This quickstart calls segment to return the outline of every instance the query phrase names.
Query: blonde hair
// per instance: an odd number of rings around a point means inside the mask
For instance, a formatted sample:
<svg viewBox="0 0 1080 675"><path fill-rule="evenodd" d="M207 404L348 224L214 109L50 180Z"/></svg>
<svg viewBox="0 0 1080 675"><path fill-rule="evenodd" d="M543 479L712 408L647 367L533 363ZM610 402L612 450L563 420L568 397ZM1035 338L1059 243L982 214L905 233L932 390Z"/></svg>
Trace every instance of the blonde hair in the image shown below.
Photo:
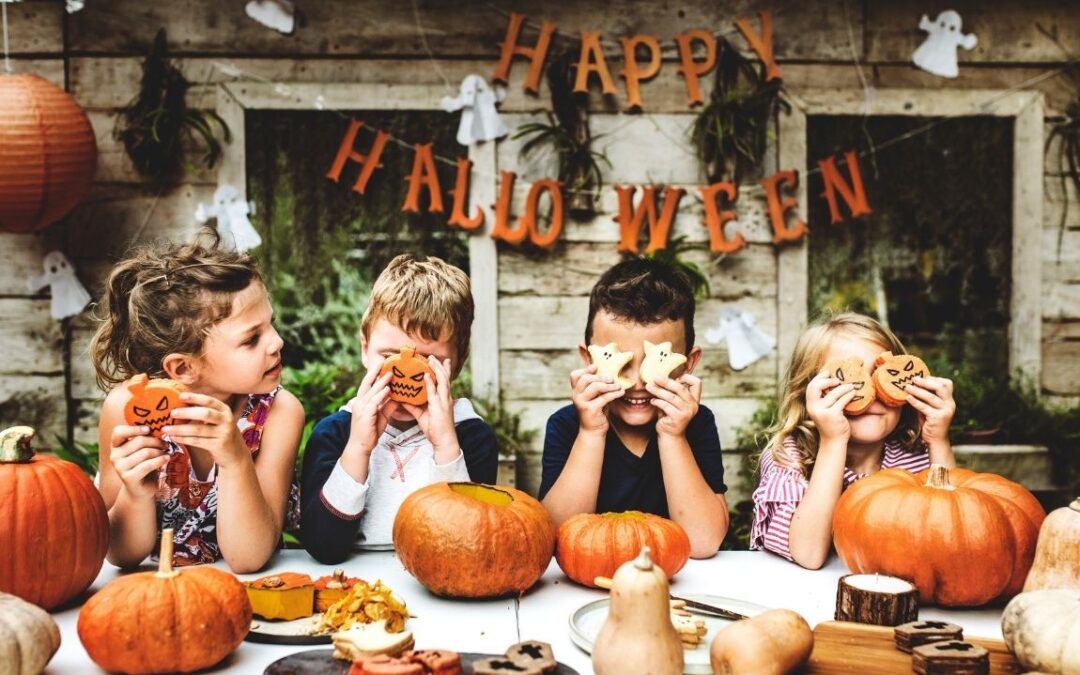
<svg viewBox="0 0 1080 675"><path fill-rule="evenodd" d="M365 340L369 338L372 327L379 319L384 319L410 335L417 335L427 341L441 340L448 334L456 352L453 367L454 375L458 373L469 352L471 326L474 314L474 304L468 276L460 269L436 257L417 258L410 254L403 254L392 259L374 283L369 304L364 313L361 324L361 332Z"/></svg>
<svg viewBox="0 0 1080 675"><path fill-rule="evenodd" d="M204 243L202 233L195 243L164 248L145 247L136 249L124 260L115 265L108 278L101 307L105 313L90 343L90 353L94 364L98 386L105 391L139 373L146 373L153 377L165 377L162 360L170 353L201 354L209 330L232 313L233 297L254 282L261 282L261 277L252 259L247 254L219 249L217 234L209 234L210 240Z"/></svg>
<svg viewBox="0 0 1080 675"><path fill-rule="evenodd" d="M839 335L868 340L895 354L907 354L905 347L891 331L872 318L852 312L844 312L833 315L827 315L807 328L800 337L794 349L776 419L766 432L770 438L765 450L773 452L777 461L785 461L780 454L785 439L790 436L795 440L801 464L809 471L815 461L819 443L818 432L806 409L806 391L809 381L821 371L831 338ZM889 437L900 439L909 450L913 449L920 433L917 415L908 405L902 409L900 422Z"/></svg>

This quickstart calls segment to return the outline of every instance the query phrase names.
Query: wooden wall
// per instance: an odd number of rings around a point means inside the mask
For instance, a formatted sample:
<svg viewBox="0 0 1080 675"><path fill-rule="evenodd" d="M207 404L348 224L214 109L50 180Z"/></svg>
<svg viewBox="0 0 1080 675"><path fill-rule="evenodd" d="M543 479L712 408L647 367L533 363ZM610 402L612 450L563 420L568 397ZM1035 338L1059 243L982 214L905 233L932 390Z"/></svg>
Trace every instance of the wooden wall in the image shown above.
<svg viewBox="0 0 1080 675"><path fill-rule="evenodd" d="M1060 119L1077 86L1062 76L1038 77L1066 61L1063 51L1035 25L1057 32L1061 45L1080 45L1080 5L1066 0L1035 0L1024 3L951 2L980 41L974 50L960 53L961 77L947 82L910 66L910 54L924 37L910 3L807 0L648 3L625 0L454 2L419 0L416 15L411 4L345 0L299 1L304 16L294 36L282 36L246 18L242 2L101 0L68 17L60 0L30 0L8 6L15 71L37 73L67 88L86 109L97 134L100 155L96 185L71 217L38 235L0 235L0 249L7 263L0 272L0 423L34 423L47 435L93 440L99 396L86 352L91 325L87 314L63 327L49 317L47 295L28 295L24 279L38 271L43 253L60 246L73 260L95 296L110 265L133 242L190 235L196 204L210 200L217 178L211 173L192 173L178 188L160 193L141 181L112 135L116 111L134 97L139 82L141 55L159 27L168 29L171 49L193 84L192 103L213 106L213 83L234 79L213 65L225 61L270 82L374 82L445 85L450 95L466 73L491 74L510 10L554 21L565 37L584 29L602 31L617 75L618 37L644 32L660 36L666 60L658 77L642 86L648 116L622 116L622 87L618 100L595 100L594 133L613 132L601 141L615 167L610 176L622 182L661 182L693 187L701 182L683 130L693 120L677 70L672 35L690 29L728 30L733 44L744 45L730 22L763 7L774 8L775 50L787 84L800 87L862 88L852 57L857 57L869 85L879 88L1035 89L1044 93L1048 125ZM615 261L614 193L607 189L597 221L568 226L556 256L542 260L501 248L497 263L501 382L504 397L532 427L541 429L548 414L567 399L566 373L578 363L573 348L582 338L587 292L597 274ZM1075 403L1080 385L1080 194L1060 181L1053 143L1046 154L1042 250L1042 387L1045 393ZM760 204L748 198L740 200L741 220L751 230L749 248L709 266L713 297L699 306L698 334L715 323L720 306L730 303L754 313L766 331L777 326L777 256L760 224ZM737 374L729 370L723 348L708 350L702 367L707 383L705 397L717 413L724 443L731 444L735 427L747 419L762 397L773 396L780 363L772 356ZM548 102L546 91L534 100L520 91L525 64L517 61L505 107L511 127ZM700 204L688 193L675 230L701 241ZM538 483L538 443L524 459L521 484L532 491ZM502 169L518 165L516 143L506 140L498 145L497 163ZM1070 209L1059 257L1057 250L1058 224L1065 205ZM548 174L538 167L521 166L523 179Z"/></svg>

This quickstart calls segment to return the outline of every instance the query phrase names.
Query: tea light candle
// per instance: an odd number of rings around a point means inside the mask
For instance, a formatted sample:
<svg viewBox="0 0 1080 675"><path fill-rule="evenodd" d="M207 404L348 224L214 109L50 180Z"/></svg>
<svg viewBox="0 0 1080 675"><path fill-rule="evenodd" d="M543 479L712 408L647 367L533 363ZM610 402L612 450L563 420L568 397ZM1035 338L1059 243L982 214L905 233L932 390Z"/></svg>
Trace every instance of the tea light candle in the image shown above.
<svg viewBox="0 0 1080 675"><path fill-rule="evenodd" d="M913 584L903 579L879 574L855 574L841 577L838 583L837 599L835 616L836 620L890 626L895 626L916 620L918 616L919 602L919 591Z"/></svg>

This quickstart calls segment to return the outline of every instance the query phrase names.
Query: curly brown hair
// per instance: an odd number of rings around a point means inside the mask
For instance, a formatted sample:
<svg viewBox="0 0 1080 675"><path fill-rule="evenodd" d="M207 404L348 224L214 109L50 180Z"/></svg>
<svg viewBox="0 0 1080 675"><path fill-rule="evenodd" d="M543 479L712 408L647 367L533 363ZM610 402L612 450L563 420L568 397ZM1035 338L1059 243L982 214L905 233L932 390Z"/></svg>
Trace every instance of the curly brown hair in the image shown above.
<svg viewBox="0 0 1080 675"><path fill-rule="evenodd" d="M139 373L146 373L152 377L164 377L163 360L170 353L201 354L209 329L231 314L234 296L262 279L253 259L245 253L219 248L219 238L200 234L194 243L161 247L150 246L134 249L127 258L115 265L107 281L104 297L99 306L105 312L89 346L96 373L98 386L105 391Z"/></svg>
<svg viewBox="0 0 1080 675"><path fill-rule="evenodd" d="M685 347L687 351L693 348L695 339L694 324L695 300L692 283L688 275L676 266L660 260L634 257L619 262L604 272L591 291L585 337L586 344L591 344L594 317L599 311L603 311L618 319L628 320L638 324L645 325L669 321L684 320Z"/></svg>

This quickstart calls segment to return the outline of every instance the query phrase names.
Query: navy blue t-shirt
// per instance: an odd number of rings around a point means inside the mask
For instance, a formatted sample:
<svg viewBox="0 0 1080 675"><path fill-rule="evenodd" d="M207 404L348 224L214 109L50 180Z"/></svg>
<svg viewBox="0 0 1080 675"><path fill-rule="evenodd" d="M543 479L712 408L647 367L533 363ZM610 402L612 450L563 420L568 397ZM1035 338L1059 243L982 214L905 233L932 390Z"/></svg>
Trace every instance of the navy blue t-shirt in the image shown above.
<svg viewBox="0 0 1080 675"><path fill-rule="evenodd" d="M669 518L668 507L657 438L654 433L641 457L634 455L610 428L607 434L597 500L596 513L637 510ZM542 462L542 476L539 497L543 499L559 477L566 463L579 431L579 416L576 408L571 403L552 414L547 423ZM726 492L720 442L713 413L706 406L700 406L698 412L686 428L686 438L706 483L718 494Z"/></svg>

